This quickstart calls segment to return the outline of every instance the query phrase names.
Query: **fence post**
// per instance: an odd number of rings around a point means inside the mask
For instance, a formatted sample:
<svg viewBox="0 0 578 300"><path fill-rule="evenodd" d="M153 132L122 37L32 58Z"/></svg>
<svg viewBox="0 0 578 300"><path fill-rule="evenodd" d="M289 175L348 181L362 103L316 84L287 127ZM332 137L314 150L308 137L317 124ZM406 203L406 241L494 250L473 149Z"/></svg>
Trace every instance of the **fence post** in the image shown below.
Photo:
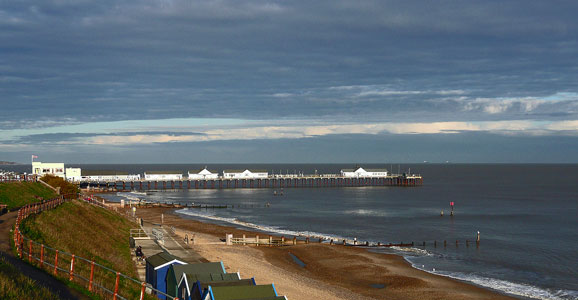
<svg viewBox="0 0 578 300"><path fill-rule="evenodd" d="M95 264L93 260L91 263L91 269L89 283L88 290L92 292L93 290L93 280Z"/></svg>
<svg viewBox="0 0 578 300"><path fill-rule="evenodd" d="M29 243L29 251L28 255L29 253L28 258L29 262L32 263L32 241L30 238Z"/></svg>
<svg viewBox="0 0 578 300"><path fill-rule="evenodd" d="M145 290L146 283L144 282L142 282L142 284L140 298L139 300L144 300Z"/></svg>
<svg viewBox="0 0 578 300"><path fill-rule="evenodd" d="M113 300L116 300L117 298L119 286L119 280L120 272L117 272L116 280L115 285L114 295L113 296Z"/></svg>
<svg viewBox="0 0 578 300"><path fill-rule="evenodd" d="M72 281L74 276L74 266L75 256L73 253L71 261L70 270L69 281Z"/></svg>
<svg viewBox="0 0 578 300"><path fill-rule="evenodd" d="M44 267L43 266L44 260L44 246L42 243L41 247L40 260L40 268Z"/></svg>
<svg viewBox="0 0 578 300"><path fill-rule="evenodd" d="M58 259L58 256L59 250L56 250L55 253L55 257L54 270L54 274L56 277L57 273Z"/></svg>

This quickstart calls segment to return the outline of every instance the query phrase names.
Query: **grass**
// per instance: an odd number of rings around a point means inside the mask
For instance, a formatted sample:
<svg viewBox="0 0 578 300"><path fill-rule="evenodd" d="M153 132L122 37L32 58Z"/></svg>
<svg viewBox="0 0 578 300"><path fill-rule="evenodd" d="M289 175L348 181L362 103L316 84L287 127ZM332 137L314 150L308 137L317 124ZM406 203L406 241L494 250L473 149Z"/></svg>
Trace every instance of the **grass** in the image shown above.
<svg viewBox="0 0 578 300"><path fill-rule="evenodd" d="M10 264L2 257L0 257L0 299L45 299L49 300L53 299L58 300L58 296L54 294L46 288L38 285L35 281L23 275Z"/></svg>
<svg viewBox="0 0 578 300"><path fill-rule="evenodd" d="M45 186L40 183L26 182L15 182L13 183L0 183L0 204L6 204L10 210L11 209L31 203L39 202L40 200L36 197L41 197L45 199L49 199L57 197L54 191Z"/></svg>
<svg viewBox="0 0 578 300"><path fill-rule="evenodd" d="M129 230L137 225L113 212L76 200L61 205L57 208L28 218L22 223L21 228L25 236L45 245L54 248L88 259L133 278L138 278L131 256L131 251L129 247ZM140 286L132 283L122 277L120 281L121 295L131 298L137 298L140 294ZM113 289L115 278L113 273L95 268L95 282L105 285L109 289ZM77 259L75 259L75 273L88 278L90 273L90 263ZM70 270L70 257L61 252L59 256L58 267ZM54 251L45 249L45 260L52 264L54 260ZM38 256L39 252L38 246L33 246L33 253ZM86 282L82 281L75 282L86 287ZM25 249L29 249L26 244ZM59 272L64 276L64 272Z"/></svg>

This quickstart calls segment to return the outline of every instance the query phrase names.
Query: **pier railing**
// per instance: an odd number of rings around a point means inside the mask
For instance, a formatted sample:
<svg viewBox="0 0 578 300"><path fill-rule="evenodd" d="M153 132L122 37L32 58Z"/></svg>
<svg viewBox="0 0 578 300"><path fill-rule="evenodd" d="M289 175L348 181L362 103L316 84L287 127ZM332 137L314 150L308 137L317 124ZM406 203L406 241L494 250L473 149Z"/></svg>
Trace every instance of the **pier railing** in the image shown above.
<svg viewBox="0 0 578 300"><path fill-rule="evenodd" d="M92 260L84 258L68 252L53 248L28 238L20 231L21 222L33 214L38 214L44 211L56 208L69 200L63 196L45 202L26 205L19 209L13 234L13 240L17 254L22 259L37 267L65 280L76 283L87 288L90 292L106 299L140 299L157 299L149 293L154 293L165 296L168 300L180 300L154 288L145 283L100 264ZM98 205L96 201L93 205Z"/></svg>
<svg viewBox="0 0 578 300"><path fill-rule="evenodd" d="M422 176L415 174L389 175L386 177L346 177L334 174L324 174L311 176L307 175L296 177L291 176L235 179L226 178L208 179L157 180L112 181L92 182L85 182L80 184L91 188L95 188L118 191L147 190L171 190L194 189L225 189L248 188L270 188L274 189L291 188L320 188L343 187L380 186L388 186L411 187L424 185Z"/></svg>

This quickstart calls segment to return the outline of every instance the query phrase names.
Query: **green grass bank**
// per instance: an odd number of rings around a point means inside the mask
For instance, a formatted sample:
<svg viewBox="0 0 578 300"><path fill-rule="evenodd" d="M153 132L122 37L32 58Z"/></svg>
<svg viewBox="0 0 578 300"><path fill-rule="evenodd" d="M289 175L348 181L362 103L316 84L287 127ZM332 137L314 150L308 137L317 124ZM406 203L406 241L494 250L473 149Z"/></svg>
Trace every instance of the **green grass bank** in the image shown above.
<svg viewBox="0 0 578 300"><path fill-rule="evenodd" d="M5 261L5 259L0 257L0 299L36 299L59 300L58 296L52 293L44 287L37 285L35 281L25 276L10 264Z"/></svg>
<svg viewBox="0 0 578 300"><path fill-rule="evenodd" d="M70 253L119 272L133 278L138 278L129 245L129 239L130 229L138 226L114 212L94 206L79 200L72 200L54 209L28 218L22 223L21 228L23 234L37 242L56 249ZM112 290L114 288L115 274L96 267L94 274L95 283L100 284ZM128 280L121 277L120 284L121 295L137 299L140 294L140 286ZM75 264L75 273L88 279L90 272L90 263L76 259ZM70 267L70 256L60 254L58 262L59 267L65 269ZM50 262L55 252L46 250L46 260ZM76 284L87 287L85 281L75 280Z"/></svg>
<svg viewBox="0 0 578 300"><path fill-rule="evenodd" d="M40 201L38 197L45 199L49 199L57 197L56 193L54 191L40 183L28 182L16 182L12 183L0 183L0 204L6 204L10 210L28 204L38 202Z"/></svg>

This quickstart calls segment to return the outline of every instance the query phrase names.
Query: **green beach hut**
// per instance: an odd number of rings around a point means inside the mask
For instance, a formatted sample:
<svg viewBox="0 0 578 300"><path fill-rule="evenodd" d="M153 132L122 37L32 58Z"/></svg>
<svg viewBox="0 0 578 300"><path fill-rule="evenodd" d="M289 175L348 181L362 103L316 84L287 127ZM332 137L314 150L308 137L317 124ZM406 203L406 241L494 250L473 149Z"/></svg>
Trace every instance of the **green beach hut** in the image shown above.
<svg viewBox="0 0 578 300"><path fill-rule="evenodd" d="M177 290L178 286L183 274L225 274L226 272L224 266L222 262L210 262L206 263L199 263L183 265L175 264L169 266L165 279L166 285L166 293L171 296L175 297L177 294ZM238 278L240 276L236 273L233 273L236 274Z"/></svg>
<svg viewBox="0 0 578 300"><path fill-rule="evenodd" d="M203 295L206 291L208 286L240 286L255 285L255 282L253 278L249 279L240 279L240 275L237 273L228 273L226 274L183 274L183 275L179 283L178 292L178 298L184 300L201 300Z"/></svg>
<svg viewBox="0 0 578 300"><path fill-rule="evenodd" d="M287 299L283 296L278 296L273 283L269 285L238 286L208 286L207 291L203 296L202 300L264 300Z"/></svg>

